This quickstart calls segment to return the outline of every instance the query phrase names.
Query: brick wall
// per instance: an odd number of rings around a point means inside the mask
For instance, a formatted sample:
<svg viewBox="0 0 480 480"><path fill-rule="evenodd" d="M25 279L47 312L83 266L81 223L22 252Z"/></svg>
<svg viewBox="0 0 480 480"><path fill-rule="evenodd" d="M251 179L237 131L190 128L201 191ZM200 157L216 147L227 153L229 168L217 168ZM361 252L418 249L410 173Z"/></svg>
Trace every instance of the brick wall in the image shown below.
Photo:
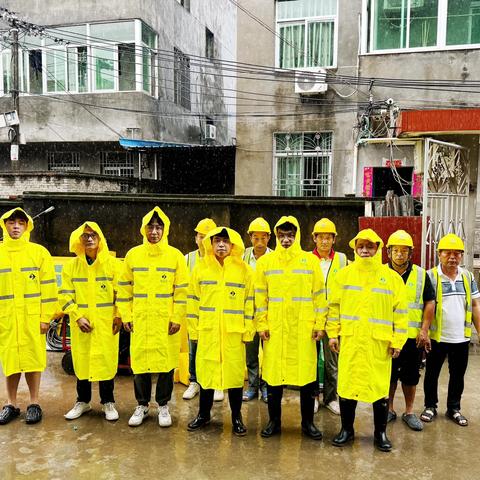
<svg viewBox="0 0 480 480"><path fill-rule="evenodd" d="M60 193L85 192L93 193L116 192L128 191L130 193L136 193L137 189L136 182L129 179L112 177L80 174L60 174L57 172L45 172L43 173L4 173L0 174L0 198L5 198L22 195L26 191L35 192L56 192Z"/></svg>

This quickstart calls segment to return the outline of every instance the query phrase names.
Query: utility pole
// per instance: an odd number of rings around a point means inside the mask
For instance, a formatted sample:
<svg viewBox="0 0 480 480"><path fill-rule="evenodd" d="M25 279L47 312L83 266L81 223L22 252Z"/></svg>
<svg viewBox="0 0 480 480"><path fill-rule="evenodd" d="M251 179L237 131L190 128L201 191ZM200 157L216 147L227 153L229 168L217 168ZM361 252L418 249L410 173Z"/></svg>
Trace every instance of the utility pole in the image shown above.
<svg viewBox="0 0 480 480"><path fill-rule="evenodd" d="M18 32L18 28L15 27L10 30L11 37L12 71L12 87L11 85L12 105L13 109L19 116L19 92L20 88L19 83L19 53ZM20 135L20 125L13 125L9 133L11 144L11 154L12 170L18 170Z"/></svg>

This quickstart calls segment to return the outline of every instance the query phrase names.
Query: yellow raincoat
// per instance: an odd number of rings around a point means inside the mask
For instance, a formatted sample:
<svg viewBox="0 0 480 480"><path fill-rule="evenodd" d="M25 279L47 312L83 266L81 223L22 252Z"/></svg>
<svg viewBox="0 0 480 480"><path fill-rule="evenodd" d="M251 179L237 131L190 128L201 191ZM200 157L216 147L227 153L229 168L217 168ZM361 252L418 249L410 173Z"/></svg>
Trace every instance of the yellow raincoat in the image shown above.
<svg viewBox="0 0 480 480"><path fill-rule="evenodd" d="M177 323L185 328L186 302L189 276L184 256L180 251L167 243L170 225L169 219L159 207L155 208L143 217L140 231L143 237L143 244L133 248L127 253L118 285L117 305L124 323L133 322L130 349L132 371L136 374L166 372L178 367L180 347L180 332L169 336L169 322ZM155 211L164 223L164 231L161 240L156 244L148 243L145 228Z"/></svg>
<svg viewBox="0 0 480 480"><path fill-rule="evenodd" d="M43 371L46 366L46 345L45 336L40 334L40 322L49 323L57 311L57 289L56 280L52 258L48 251L42 246L29 241L30 233L34 227L32 219L28 214L28 222L27 229L20 239L11 239L5 227L5 220L10 217L15 210L24 210L17 208L4 213L0 220L0 225L3 232L3 243L0 243L0 359L5 376L21 372L30 372Z"/></svg>
<svg viewBox="0 0 480 480"><path fill-rule="evenodd" d="M338 383L337 390L340 397L372 403L388 396L392 363L389 347L401 349L407 339L407 308L404 282L396 272L381 263L383 242L373 230L361 230L349 245L355 250L356 239L367 239L380 245L374 257L361 258L355 253L355 261L338 272L331 287L327 325L326 330L329 338L336 338L340 335L340 350L338 368Z"/></svg>
<svg viewBox="0 0 480 480"><path fill-rule="evenodd" d="M303 251L300 245L300 229L297 219L291 216L284 216L277 223L274 230L276 235L278 225L290 222L298 228L293 246L285 250L278 240L274 251L261 257L257 262L255 276L255 315L258 331L270 330L270 340L263 342L263 365L262 378L270 385L276 386L285 384L303 386L316 380L317 360L316 342L312 337L313 330L323 330L327 313L324 281L318 260L312 253Z"/></svg>
<svg viewBox="0 0 480 480"><path fill-rule="evenodd" d="M100 381L113 379L116 374L118 363L119 335L113 335L112 326L114 317L118 316L115 305L116 288L120 266L120 261L109 254L107 243L101 229L95 222L88 221L72 232L70 239L70 251L78 255L64 266L62 273L62 285L59 291L61 310L70 316L71 345L74 368L77 378L81 380ZM87 226L99 234L100 241L96 260L90 266L86 260L85 251L80 238ZM93 328L89 334L82 332L75 321L84 316Z"/></svg>
<svg viewBox="0 0 480 480"><path fill-rule="evenodd" d="M252 269L242 261L244 245L239 233L226 227L232 246L231 254L224 261L223 267L217 260L213 252L211 238L222 231L224 227L219 227L209 232L203 241L205 255L201 262L194 268L191 279L187 303L187 315L190 339L198 341L196 357L196 370L198 382L205 389L220 390L243 387L246 358L244 342L252 341L255 333L253 318L254 303Z"/></svg>

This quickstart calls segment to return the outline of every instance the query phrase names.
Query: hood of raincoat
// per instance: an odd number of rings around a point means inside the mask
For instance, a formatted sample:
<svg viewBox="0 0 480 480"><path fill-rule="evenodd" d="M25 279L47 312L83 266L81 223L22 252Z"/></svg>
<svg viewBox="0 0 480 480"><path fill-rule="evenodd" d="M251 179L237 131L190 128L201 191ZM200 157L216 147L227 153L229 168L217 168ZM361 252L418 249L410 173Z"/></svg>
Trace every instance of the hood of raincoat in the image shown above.
<svg viewBox="0 0 480 480"><path fill-rule="evenodd" d="M274 230L275 235L277 239L275 251L283 258L287 259L292 258L298 254L301 250L300 239L301 239L300 228L298 221L295 217L291 216L282 216L275 225ZM277 232L277 228L287 222L293 224L297 229L295 239L293 244L288 248L283 247L278 239Z"/></svg>
<svg viewBox="0 0 480 480"><path fill-rule="evenodd" d="M109 256L108 246L104 235L99 226L96 222L90 221L83 222L84 223L71 233L70 238L69 247L69 251L76 254L79 257L85 258L85 249L81 241L81 235L84 233L85 227L89 227L97 233L100 239L99 244L97 255L97 260L103 262L105 258Z"/></svg>
<svg viewBox="0 0 480 480"><path fill-rule="evenodd" d="M373 268L382 264L382 249L384 245L382 239L378 236L376 232L371 229L364 229L359 232L351 241L350 239L349 245L354 251L354 262L357 266L361 268L368 269ZM373 257L363 258L357 255L355 247L356 241L360 239L365 240L380 244L378 249L376 253Z"/></svg>
<svg viewBox="0 0 480 480"><path fill-rule="evenodd" d="M170 221L166 214L157 206L156 206L143 217L140 232L143 238L143 243L148 249L149 253L154 254L158 253L164 248L168 245L168 238L170 226ZM164 224L164 228L162 238L157 244L153 244L148 241L146 233L146 227L155 212L157 214Z"/></svg>
<svg viewBox="0 0 480 480"><path fill-rule="evenodd" d="M17 245L25 243L29 241L31 232L34 228L33 219L21 208L17 207L6 212L0 217L0 225L2 229L3 233L3 243L7 245ZM28 220L27 228L23 234L19 239L12 239L8 233L5 225L5 221L16 211L19 211L23 213L27 216Z"/></svg>
<svg viewBox="0 0 480 480"><path fill-rule="evenodd" d="M211 239L216 235L218 235L222 230L226 230L229 236L229 238L232 244L232 249L230 255L224 260L237 263L243 263L243 254L245 249L243 241L239 233L230 228L220 226L208 232L202 243L205 254L204 258L207 263L218 263L214 253Z"/></svg>

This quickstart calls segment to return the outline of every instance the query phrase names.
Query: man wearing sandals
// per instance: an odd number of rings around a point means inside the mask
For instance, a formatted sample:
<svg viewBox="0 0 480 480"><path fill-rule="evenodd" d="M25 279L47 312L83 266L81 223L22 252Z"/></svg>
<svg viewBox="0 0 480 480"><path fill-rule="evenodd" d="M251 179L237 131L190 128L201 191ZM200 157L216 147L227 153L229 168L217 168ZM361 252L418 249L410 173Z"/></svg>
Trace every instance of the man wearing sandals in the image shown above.
<svg viewBox="0 0 480 480"><path fill-rule="evenodd" d="M405 284L408 310L408 338L400 353L399 357L392 360L392 370L390 384L388 422L395 420L397 416L393 408L395 394L397 387L398 379L402 384L402 388L405 400L405 412L402 416L402 420L414 431L423 431L423 424L415 414L413 409L417 386L420 378L420 369L424 347L428 353L430 347L430 341L428 331L432 321L435 309L435 292L425 270L411 263L413 247L412 237L405 230L398 230L388 237L387 248L389 260L389 266L401 276Z"/></svg>
<svg viewBox="0 0 480 480"><path fill-rule="evenodd" d="M467 368L472 322L480 333L480 294L472 273L461 267L464 250L463 241L457 236L453 234L448 234L441 239L438 245L439 265L428 271L430 279L436 292L436 311L430 330L431 350L427 358L424 384L425 398L425 408L420 418L425 422L431 422L437 414L438 392L438 380L445 358L448 357L449 369L449 379L446 416L461 426L468 426L468 421L460 412L461 397L464 387L464 376Z"/></svg>

